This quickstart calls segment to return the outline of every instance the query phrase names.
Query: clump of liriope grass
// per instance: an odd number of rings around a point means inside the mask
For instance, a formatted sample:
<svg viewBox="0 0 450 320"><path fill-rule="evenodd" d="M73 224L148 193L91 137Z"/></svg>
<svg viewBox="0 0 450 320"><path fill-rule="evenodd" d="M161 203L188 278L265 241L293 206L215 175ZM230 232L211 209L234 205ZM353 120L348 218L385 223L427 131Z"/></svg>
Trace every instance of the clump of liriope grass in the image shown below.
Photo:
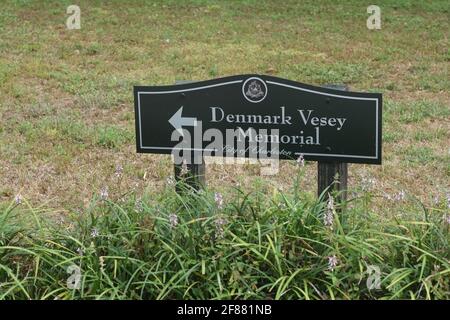
<svg viewBox="0 0 450 320"><path fill-rule="evenodd" d="M2 210L0 217L0 299L375 299L449 299L449 225L443 217L447 208L427 208L416 203L414 199L407 200L391 217L370 210L373 193L359 193L344 203L339 203L337 195L327 191L317 200L300 192L297 187L286 193L268 187L258 188L249 193L235 187L222 194L211 190L196 191L179 181L177 194L171 184L162 194L150 194L142 198L131 195L119 201L112 199L104 191L84 211L72 214L64 223L57 223L50 219L40 219L33 208L15 203Z"/></svg>

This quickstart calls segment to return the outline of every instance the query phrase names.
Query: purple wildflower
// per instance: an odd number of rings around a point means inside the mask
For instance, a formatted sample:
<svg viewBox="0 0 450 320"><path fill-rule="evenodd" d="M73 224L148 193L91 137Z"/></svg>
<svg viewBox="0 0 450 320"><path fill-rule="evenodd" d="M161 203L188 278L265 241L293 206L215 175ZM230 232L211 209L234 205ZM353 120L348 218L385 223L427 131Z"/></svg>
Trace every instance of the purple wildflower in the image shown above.
<svg viewBox="0 0 450 320"><path fill-rule="evenodd" d="M16 195L14 200L16 205L20 205L22 202L23 198L21 194L20 193Z"/></svg>
<svg viewBox="0 0 450 320"><path fill-rule="evenodd" d="M99 259L99 263L101 272L104 272L105 270L105 265L104 256L100 256Z"/></svg>
<svg viewBox="0 0 450 320"><path fill-rule="evenodd" d="M406 195L404 190L401 190L398 194L394 195L394 200L397 201L403 201L405 199L405 195Z"/></svg>
<svg viewBox="0 0 450 320"><path fill-rule="evenodd" d="M115 174L116 178L120 178L122 175L123 171L123 167L121 165L117 165L115 172Z"/></svg>
<svg viewBox="0 0 450 320"><path fill-rule="evenodd" d="M330 193L329 195L328 193L328 199L326 212L324 216L324 225L329 227L332 228L334 221L335 208L334 205L334 200Z"/></svg>
<svg viewBox="0 0 450 320"><path fill-rule="evenodd" d="M95 238L99 236L99 232L97 228L93 228L91 232L91 237Z"/></svg>
<svg viewBox="0 0 450 320"><path fill-rule="evenodd" d="M336 256L337 255L332 255L334 256L329 256L328 259L328 270L333 271L334 271L335 268L338 264L338 260Z"/></svg>
<svg viewBox="0 0 450 320"><path fill-rule="evenodd" d="M436 195L433 199L434 206L435 205L439 205L440 199L439 195Z"/></svg>
<svg viewBox="0 0 450 320"><path fill-rule="evenodd" d="M376 180L374 178L368 177L363 177L361 181L362 189L364 191L369 191L373 189L376 183Z"/></svg>
<svg viewBox="0 0 450 320"><path fill-rule="evenodd" d="M220 193L216 192L214 196L215 202L218 208L221 209L223 208L223 197Z"/></svg>
<svg viewBox="0 0 450 320"><path fill-rule="evenodd" d="M217 240L223 237L224 235L224 230L223 226L227 224L227 220L223 218L220 217L215 220L216 230L215 236Z"/></svg>
<svg viewBox="0 0 450 320"><path fill-rule="evenodd" d="M135 202L135 211L139 212L143 212L144 211L143 204L143 203L141 199L137 199Z"/></svg>
<svg viewBox="0 0 450 320"><path fill-rule="evenodd" d="M109 196L108 189L107 187L103 187L100 192L100 199L104 201L107 200L108 196Z"/></svg>
<svg viewBox="0 0 450 320"><path fill-rule="evenodd" d="M182 176L183 176L187 175L189 171L188 168L186 160L183 160L181 167L180 174Z"/></svg>
<svg viewBox="0 0 450 320"><path fill-rule="evenodd" d="M171 227L176 227L178 224L178 216L175 214L173 213L169 215L169 220Z"/></svg>
<svg viewBox="0 0 450 320"><path fill-rule="evenodd" d="M449 225L450 225L450 214L444 214L444 222Z"/></svg>
<svg viewBox="0 0 450 320"><path fill-rule="evenodd" d="M173 176L169 176L166 180L167 185L170 186L174 186L175 184L175 180Z"/></svg>
<svg viewBox="0 0 450 320"><path fill-rule="evenodd" d="M300 154L296 161L298 165L300 165L302 168L305 164L305 162L303 154Z"/></svg>

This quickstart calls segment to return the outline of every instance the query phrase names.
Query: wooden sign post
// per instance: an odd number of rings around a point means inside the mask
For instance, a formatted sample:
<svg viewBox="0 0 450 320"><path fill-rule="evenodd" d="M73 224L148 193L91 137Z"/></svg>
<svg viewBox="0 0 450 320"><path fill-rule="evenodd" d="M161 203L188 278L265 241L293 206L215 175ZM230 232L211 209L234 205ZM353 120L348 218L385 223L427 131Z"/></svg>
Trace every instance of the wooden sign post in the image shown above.
<svg viewBox="0 0 450 320"><path fill-rule="evenodd" d="M205 160L201 154L194 153L189 159L185 159L185 164L174 164L174 174L176 182L183 181L187 185L191 187L195 190L199 190L206 186L206 167ZM177 80L174 84L179 84L192 83L196 81L188 80ZM180 188L177 183L177 191L181 192ZM196 161L195 157L199 157Z"/></svg>
<svg viewBox="0 0 450 320"><path fill-rule="evenodd" d="M346 201L347 197L347 191L348 183L347 185L348 173L348 164L344 162L330 161L318 161L317 170L318 179L317 183L318 187L318 198L322 195L325 190L332 192L334 191L337 195L337 202L342 203ZM348 91L348 87L344 85L326 85L325 87L327 88L345 91ZM323 200L326 201L327 199L326 195L324 195Z"/></svg>
<svg viewBox="0 0 450 320"><path fill-rule="evenodd" d="M191 187L195 190L199 190L205 186L206 186L206 179L205 175L206 171L206 167L203 156L200 161L187 161L186 165L180 164L174 164L174 174L176 181L183 181L186 185ZM177 185L177 191L180 192L183 190ZM195 164L199 162L199 164ZM182 167L185 166L185 168Z"/></svg>
<svg viewBox="0 0 450 320"><path fill-rule="evenodd" d="M186 185L191 187L195 190L200 190L201 188L206 186L206 166L203 155L199 155L194 153L190 158L186 159L185 164L174 164L174 176L176 181L183 181ZM191 83L195 81L183 80L178 80L174 83L177 85ZM183 192L177 183L177 192ZM185 168L182 167L185 166Z"/></svg>

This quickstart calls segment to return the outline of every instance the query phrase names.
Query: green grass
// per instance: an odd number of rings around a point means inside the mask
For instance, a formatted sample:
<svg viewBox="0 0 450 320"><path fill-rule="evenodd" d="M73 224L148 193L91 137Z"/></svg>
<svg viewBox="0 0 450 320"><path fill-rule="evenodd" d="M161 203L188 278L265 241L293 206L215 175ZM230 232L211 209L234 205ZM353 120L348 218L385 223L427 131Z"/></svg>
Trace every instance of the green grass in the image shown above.
<svg viewBox="0 0 450 320"><path fill-rule="evenodd" d="M420 142L427 141L433 141L434 139L438 139L446 136L447 132L444 128L439 128L436 130L419 131L415 133L414 138L415 140Z"/></svg>
<svg viewBox="0 0 450 320"><path fill-rule="evenodd" d="M108 148L117 148L121 146L125 143L132 143L134 137L128 132L116 126L107 126L100 128L96 143L100 146Z"/></svg>
<svg viewBox="0 0 450 320"><path fill-rule="evenodd" d="M356 196L334 213L333 227L324 226L325 203L315 201L296 191L285 193L274 191L269 197L262 184L255 191L248 193L240 189L230 189L225 195L224 205L220 207L211 191L194 192L180 182L185 191L182 195L174 193L173 186L168 186L162 194L149 194L142 200L133 195L122 198L111 196L107 201L95 197L86 209L72 213L62 221L57 218L50 220L42 218L40 210L31 208L27 203L11 204L0 212L0 299L447 299L450 287L449 240L448 205L444 199L432 207L426 207L408 194L404 200L395 200L396 209L391 216L381 220L370 208L371 201L381 194L355 191ZM380 289L369 289L366 283L369 276L367 270L371 265L380 269ZM80 267L80 289L68 289L67 282L73 271L69 266ZM332 255L337 258L337 265L331 271L328 260Z"/></svg>
<svg viewBox="0 0 450 320"><path fill-rule="evenodd" d="M115 151L115 162L127 162L133 149L134 119L131 89L133 85L170 84L178 80L200 80L243 73L269 74L316 85L335 83L348 83L353 91L383 92L386 163L395 163L404 170L409 164L400 153L392 152L399 145L411 144L411 138L429 126L428 120L439 122L444 131L426 141L435 150L449 139L445 121L450 115L448 88L448 1L378 1L382 14L382 29L375 31L366 29L367 5L358 1L332 2L326 1L284 1L282 6L276 1L81 1L81 30L67 30L65 26L66 10L71 1L19 1L7 0L0 3L0 117L7 133L0 133L0 144L6 153L1 167L9 167L17 174L30 171L30 165L37 160L51 166L63 153L75 159L65 170L80 178L79 187L68 185L63 190L76 190L81 199L89 197L90 190L82 186L89 183L79 169L91 165L85 161L98 154L106 165L98 167L97 184L109 169L110 149ZM66 196L50 186L54 206L68 208L79 203L65 203ZM37 186L28 180L26 197L33 201L41 198ZM136 162L137 172L159 166L160 159ZM373 169L372 174L392 184L391 175L382 170ZM422 181L418 180L417 185L411 185L417 193L423 192ZM424 171L430 175L435 166L424 165ZM11 187L19 191L24 185L16 182ZM12 184L0 174L0 184ZM443 176L438 183L443 186L450 176ZM278 181L287 181L291 174L287 172ZM220 181L221 177L213 176L211 181ZM59 124L68 126L63 130Z"/></svg>

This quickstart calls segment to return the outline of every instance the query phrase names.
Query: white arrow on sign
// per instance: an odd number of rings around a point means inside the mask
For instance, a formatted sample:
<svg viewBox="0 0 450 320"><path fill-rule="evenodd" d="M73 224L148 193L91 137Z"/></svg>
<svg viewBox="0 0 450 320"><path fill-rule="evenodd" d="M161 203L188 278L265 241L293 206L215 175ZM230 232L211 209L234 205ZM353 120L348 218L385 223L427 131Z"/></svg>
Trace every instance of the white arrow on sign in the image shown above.
<svg viewBox="0 0 450 320"><path fill-rule="evenodd" d="M185 126L196 126L197 124L197 119L192 117L182 117L183 106L179 107L181 108L167 121L182 135L183 135L182 127Z"/></svg>

